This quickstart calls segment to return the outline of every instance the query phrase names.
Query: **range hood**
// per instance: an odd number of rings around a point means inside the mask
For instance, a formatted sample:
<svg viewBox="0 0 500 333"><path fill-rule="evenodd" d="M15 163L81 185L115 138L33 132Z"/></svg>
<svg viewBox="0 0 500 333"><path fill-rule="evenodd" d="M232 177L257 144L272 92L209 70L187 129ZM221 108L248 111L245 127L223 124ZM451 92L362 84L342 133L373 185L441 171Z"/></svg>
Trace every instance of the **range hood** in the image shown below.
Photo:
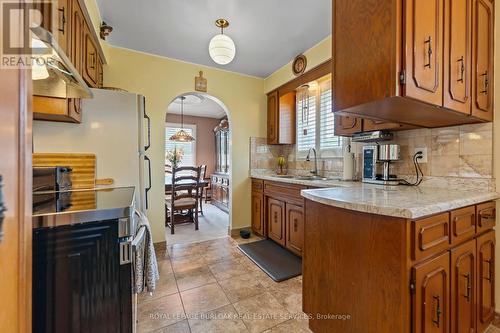
<svg viewBox="0 0 500 333"><path fill-rule="evenodd" d="M40 27L31 28L32 34L32 55L33 59L32 64L33 95L62 98L93 98L92 92L59 45L52 34L48 31Z"/></svg>

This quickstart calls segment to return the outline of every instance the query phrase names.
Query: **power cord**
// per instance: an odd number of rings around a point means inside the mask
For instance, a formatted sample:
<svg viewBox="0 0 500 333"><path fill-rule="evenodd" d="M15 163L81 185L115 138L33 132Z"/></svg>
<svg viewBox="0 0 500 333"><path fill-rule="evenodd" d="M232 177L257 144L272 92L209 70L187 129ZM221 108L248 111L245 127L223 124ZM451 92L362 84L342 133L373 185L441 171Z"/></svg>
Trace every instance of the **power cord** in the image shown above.
<svg viewBox="0 0 500 333"><path fill-rule="evenodd" d="M413 162L415 167L416 177L415 183L411 183L405 180L401 180L400 183L402 185L412 186L416 186L420 185L423 180L423 173L418 162L418 160L423 158L423 153L420 151L416 152L413 157Z"/></svg>

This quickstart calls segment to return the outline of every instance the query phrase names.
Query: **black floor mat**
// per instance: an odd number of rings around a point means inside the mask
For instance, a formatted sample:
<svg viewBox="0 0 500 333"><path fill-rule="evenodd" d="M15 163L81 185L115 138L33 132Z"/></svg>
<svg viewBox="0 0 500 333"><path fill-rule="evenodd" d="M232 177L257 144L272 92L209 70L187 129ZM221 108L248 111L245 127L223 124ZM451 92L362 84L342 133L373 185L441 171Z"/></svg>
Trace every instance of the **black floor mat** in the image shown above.
<svg viewBox="0 0 500 333"><path fill-rule="evenodd" d="M261 268L266 273L275 281L279 282L298 276L302 274L302 262L301 258L270 240L266 239L250 243L238 245L239 249Z"/></svg>

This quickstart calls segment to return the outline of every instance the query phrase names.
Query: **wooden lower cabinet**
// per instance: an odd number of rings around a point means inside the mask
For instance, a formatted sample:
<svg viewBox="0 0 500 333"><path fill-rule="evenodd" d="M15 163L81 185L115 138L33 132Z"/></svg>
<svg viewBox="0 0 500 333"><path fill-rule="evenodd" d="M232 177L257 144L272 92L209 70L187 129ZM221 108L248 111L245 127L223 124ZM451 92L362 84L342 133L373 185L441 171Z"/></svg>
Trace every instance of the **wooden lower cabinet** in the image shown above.
<svg viewBox="0 0 500 333"><path fill-rule="evenodd" d="M252 212L252 228L253 232L261 236L265 236L264 217L264 201L263 194L259 192L252 192L251 198Z"/></svg>
<svg viewBox="0 0 500 333"><path fill-rule="evenodd" d="M415 294L413 300L413 332L420 332L424 333L433 332L449 332L449 298L450 292L449 287L450 275L449 254L445 253L433 259L417 265L413 268L413 272L415 284Z"/></svg>
<svg viewBox="0 0 500 333"><path fill-rule="evenodd" d="M271 198L267 198L267 221L268 231L267 229L268 237L270 238L279 244L283 246L285 245L285 225L284 221L285 215L285 206L284 202Z"/></svg>
<svg viewBox="0 0 500 333"><path fill-rule="evenodd" d="M301 256L303 247L304 239L304 218L303 207L286 203L286 216L285 220L286 228L286 247L297 255Z"/></svg>
<svg viewBox="0 0 500 333"><path fill-rule="evenodd" d="M495 231L492 230L477 238L477 247L476 251L477 257L477 332L481 333L485 330L494 318L495 310L495 275L494 277L495 270L494 266L495 260Z"/></svg>
<svg viewBox="0 0 500 333"><path fill-rule="evenodd" d="M476 319L476 290L474 287L476 284L476 240L473 239L455 248L450 251L451 269L450 273L451 281L451 333L469 333L476 332L475 317Z"/></svg>

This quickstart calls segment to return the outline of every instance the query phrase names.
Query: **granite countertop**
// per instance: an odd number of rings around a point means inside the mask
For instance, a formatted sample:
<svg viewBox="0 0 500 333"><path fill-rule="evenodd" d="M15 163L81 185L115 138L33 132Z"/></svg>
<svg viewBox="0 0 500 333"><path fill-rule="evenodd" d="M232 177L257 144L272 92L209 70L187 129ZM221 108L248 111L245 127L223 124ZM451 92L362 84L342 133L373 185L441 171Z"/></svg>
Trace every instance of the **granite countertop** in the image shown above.
<svg viewBox="0 0 500 333"><path fill-rule="evenodd" d="M465 190L451 190L447 188L401 186L383 186L350 181L343 181L339 179L317 180L303 180L272 175L260 174L251 174L252 178L316 187L317 189L302 190L301 195L306 199L332 206L356 211L388 216L415 219L500 198L497 192Z"/></svg>
<svg viewBox="0 0 500 333"><path fill-rule="evenodd" d="M390 187L377 185L366 184L362 184L355 186L346 186L321 189L302 190L301 195L309 200L336 207L380 215L414 219L476 204L487 201L498 199L500 196L495 192L487 192L450 190L443 188L424 187L394 186Z"/></svg>

